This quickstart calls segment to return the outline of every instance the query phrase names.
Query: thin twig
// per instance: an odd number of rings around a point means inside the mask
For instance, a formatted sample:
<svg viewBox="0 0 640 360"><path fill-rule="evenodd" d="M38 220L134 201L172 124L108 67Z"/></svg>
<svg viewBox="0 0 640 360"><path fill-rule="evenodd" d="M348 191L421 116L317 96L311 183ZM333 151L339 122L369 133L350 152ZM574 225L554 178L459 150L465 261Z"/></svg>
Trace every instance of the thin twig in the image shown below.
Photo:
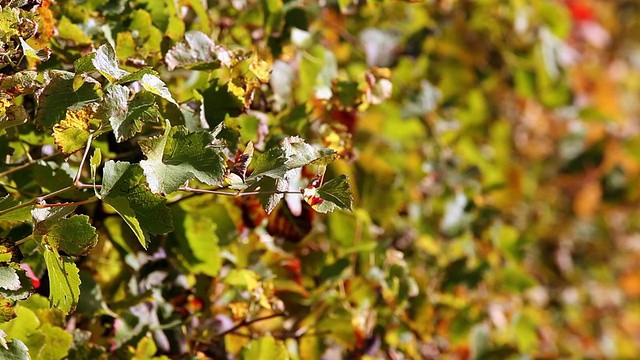
<svg viewBox="0 0 640 360"><path fill-rule="evenodd" d="M30 206L36 203L36 199L31 200L31 201L14 206L3 210L0 210L0 216L5 214L25 207Z"/></svg>
<svg viewBox="0 0 640 360"><path fill-rule="evenodd" d="M56 154L49 155L36 160L32 160L28 162L18 166L12 168L1 173L0 172L0 177L3 177L12 173L20 170L32 165L37 162L40 161L45 161L58 155L60 155L60 153L56 153Z"/></svg>
<svg viewBox="0 0 640 360"><path fill-rule="evenodd" d="M256 195L267 194L293 194L302 195L302 193L298 191L281 191L277 190L267 191L251 191L247 192L241 191L235 191L235 192L220 190L214 190L200 189L188 187L180 187L177 191L182 191L196 193L211 194L218 195L233 196L237 197L242 196Z"/></svg>
<svg viewBox="0 0 640 360"><path fill-rule="evenodd" d="M97 196L94 196L90 198L82 201L70 202L63 203L45 204L36 204L35 207L38 208L62 207L75 206L76 206L94 202L98 200Z"/></svg>
<svg viewBox="0 0 640 360"><path fill-rule="evenodd" d="M74 189L74 187L72 186L68 186L66 187L47 194L40 196L35 199L36 202L39 203L49 198L57 195L64 192Z"/></svg>
<svg viewBox="0 0 640 360"><path fill-rule="evenodd" d="M222 337L226 335L234 332L239 329L243 327L252 325L254 323L274 318L279 317L287 316L287 312L280 312L269 315L252 319L250 320L245 319L231 328L217 334L213 337Z"/></svg>
<svg viewBox="0 0 640 360"><path fill-rule="evenodd" d="M34 235L32 234L22 239L15 242L15 245L20 245L34 238Z"/></svg>

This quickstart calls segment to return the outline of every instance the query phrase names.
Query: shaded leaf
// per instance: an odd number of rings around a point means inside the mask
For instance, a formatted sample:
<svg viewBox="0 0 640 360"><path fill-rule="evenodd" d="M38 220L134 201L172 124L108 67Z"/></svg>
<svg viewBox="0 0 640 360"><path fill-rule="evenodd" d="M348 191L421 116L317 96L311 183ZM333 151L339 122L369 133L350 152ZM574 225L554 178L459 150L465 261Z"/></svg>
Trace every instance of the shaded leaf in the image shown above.
<svg viewBox="0 0 640 360"><path fill-rule="evenodd" d="M6 108L2 109L0 103L0 110L4 110L4 112L0 113L0 131L12 127L16 126L21 125L27 122L28 116L23 106L13 104Z"/></svg>
<svg viewBox="0 0 640 360"><path fill-rule="evenodd" d="M141 244L146 248L150 240L149 234L155 235L171 231L172 225L170 210L165 206L166 198L152 193L145 181L143 170L140 166L123 162L116 162L110 161L104 164L103 181L100 196L105 202L114 207L137 236Z"/></svg>
<svg viewBox="0 0 640 360"><path fill-rule="evenodd" d="M60 219L54 222L46 223L48 226L37 226L33 234L42 236L44 242L54 249L63 251L67 254L75 256L86 255L97 244L98 240L96 229L90 225L88 216L84 215L75 215L69 218Z"/></svg>
<svg viewBox="0 0 640 360"><path fill-rule="evenodd" d="M343 210L351 211L353 199L351 191L350 184L346 175L341 175L329 181L328 181L318 188L308 188L304 189L304 200L318 212L325 213L333 211L335 207L337 207Z"/></svg>
<svg viewBox="0 0 640 360"><path fill-rule="evenodd" d="M211 85L201 93L203 99L205 119L211 128L215 128L224 121L227 116L232 117L239 116L245 108L244 103L235 96L230 93L227 85L219 85L218 79L214 79L210 84Z"/></svg>
<svg viewBox="0 0 640 360"><path fill-rule="evenodd" d="M164 134L158 137L138 142L147 158L148 159L140 162L149 183L151 190L156 193L170 193L175 191L188 180L196 178L200 181L209 185L220 185L224 176L222 159L211 145L215 139L210 132L195 132L191 133L183 126L172 127L168 126Z"/></svg>
<svg viewBox="0 0 640 360"><path fill-rule="evenodd" d="M75 92L73 88L74 78L74 74L61 71L49 71L51 79L38 98L38 105L36 110L35 121L39 127L50 128L66 117L67 108L78 109L101 98L99 93L100 83L86 82Z"/></svg>

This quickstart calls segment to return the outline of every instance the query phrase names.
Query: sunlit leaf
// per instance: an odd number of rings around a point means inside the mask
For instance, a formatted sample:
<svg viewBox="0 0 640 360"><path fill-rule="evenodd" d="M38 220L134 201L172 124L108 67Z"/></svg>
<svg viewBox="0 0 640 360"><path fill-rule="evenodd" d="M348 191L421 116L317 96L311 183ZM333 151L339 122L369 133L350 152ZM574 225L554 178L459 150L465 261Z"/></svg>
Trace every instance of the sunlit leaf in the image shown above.
<svg viewBox="0 0 640 360"><path fill-rule="evenodd" d="M199 31L190 31L185 34L185 39L186 43L179 43L167 52L165 58L165 62L169 70L173 70L177 67L183 67L191 69L212 69L221 65L214 53L215 45L211 38Z"/></svg>
<svg viewBox="0 0 640 360"><path fill-rule="evenodd" d="M229 274L222 280L226 283L235 287L252 291L258 287L259 283L257 279L257 274L249 270L245 269L234 269L229 272Z"/></svg>
<svg viewBox="0 0 640 360"><path fill-rule="evenodd" d="M0 347L0 354L3 359L10 360L30 360L31 358L29 354L27 346L21 341L15 338L14 338L6 344L8 348Z"/></svg>
<svg viewBox="0 0 640 360"><path fill-rule="evenodd" d="M104 76L112 83L129 74L130 73L119 68L114 49L110 45L106 44L99 47L91 61L96 70L100 72Z"/></svg>
<svg viewBox="0 0 640 360"><path fill-rule="evenodd" d="M283 343L270 336L266 336L259 339L253 340L243 348L240 358L244 360L287 360L289 357Z"/></svg>
<svg viewBox="0 0 640 360"><path fill-rule="evenodd" d="M53 136L58 147L61 152L66 155L69 155L81 149L85 146L90 135L89 128L89 121L94 117L91 107L86 107L76 111L72 110L67 110L65 119L61 121L53 127Z"/></svg>
<svg viewBox="0 0 640 360"><path fill-rule="evenodd" d="M165 84L162 80L155 75L148 74L144 74L140 80L140 84L148 91L152 93L161 97L177 106L177 102L173 98Z"/></svg>
<svg viewBox="0 0 640 360"><path fill-rule="evenodd" d="M48 250L44 252L44 258L48 271L50 287L50 293L49 298L51 305L61 310L67 314L73 312L78 304L80 280L77 267L73 261L68 257L59 255L53 251Z"/></svg>

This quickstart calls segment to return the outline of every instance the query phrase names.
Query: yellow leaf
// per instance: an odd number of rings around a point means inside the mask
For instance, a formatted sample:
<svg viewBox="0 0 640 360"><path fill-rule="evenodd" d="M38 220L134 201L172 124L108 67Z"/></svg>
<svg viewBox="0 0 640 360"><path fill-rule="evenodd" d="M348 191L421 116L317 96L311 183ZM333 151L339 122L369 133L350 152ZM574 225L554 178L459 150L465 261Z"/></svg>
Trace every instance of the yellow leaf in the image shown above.
<svg viewBox="0 0 640 360"><path fill-rule="evenodd" d="M254 55L252 58L251 63L249 67L250 71L263 83L265 83L269 81L270 74L270 70L269 65L266 61L259 59L257 55Z"/></svg>
<svg viewBox="0 0 640 360"><path fill-rule="evenodd" d="M89 121L94 115L93 107L86 107L76 111L67 110L66 118L53 127L53 136L58 147L64 155L69 155L83 148L89 137Z"/></svg>

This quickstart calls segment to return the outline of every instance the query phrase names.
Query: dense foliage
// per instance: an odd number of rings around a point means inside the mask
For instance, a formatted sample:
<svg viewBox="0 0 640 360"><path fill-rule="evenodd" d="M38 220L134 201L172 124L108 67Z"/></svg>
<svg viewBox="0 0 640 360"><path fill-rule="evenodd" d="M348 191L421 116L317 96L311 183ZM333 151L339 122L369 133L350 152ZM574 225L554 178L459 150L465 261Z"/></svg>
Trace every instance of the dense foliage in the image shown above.
<svg viewBox="0 0 640 360"><path fill-rule="evenodd" d="M640 80L639 5L635 1L563 0L434 0L426 2L250 0L211 1L189 0L0 0L0 357L14 359L145 359L190 358L293 359L388 358L392 359L565 357L628 358L640 356L640 224L637 203L640 193L640 136L638 127Z"/></svg>

